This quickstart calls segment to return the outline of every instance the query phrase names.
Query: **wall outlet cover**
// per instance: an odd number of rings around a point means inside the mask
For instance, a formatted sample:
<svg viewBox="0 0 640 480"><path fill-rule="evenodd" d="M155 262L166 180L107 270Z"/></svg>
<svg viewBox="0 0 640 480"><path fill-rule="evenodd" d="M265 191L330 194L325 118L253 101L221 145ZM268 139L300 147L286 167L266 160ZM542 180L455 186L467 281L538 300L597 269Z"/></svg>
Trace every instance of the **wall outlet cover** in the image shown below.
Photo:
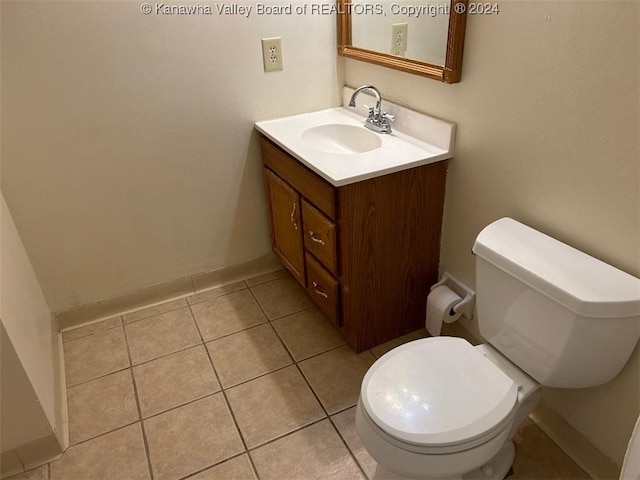
<svg viewBox="0 0 640 480"><path fill-rule="evenodd" d="M392 24L391 52L392 55L404 56L407 49L407 45L408 23L398 23Z"/></svg>
<svg viewBox="0 0 640 480"><path fill-rule="evenodd" d="M283 70L283 65L282 46L281 37L274 37L270 38L263 38L262 43L263 63L265 72L270 72Z"/></svg>

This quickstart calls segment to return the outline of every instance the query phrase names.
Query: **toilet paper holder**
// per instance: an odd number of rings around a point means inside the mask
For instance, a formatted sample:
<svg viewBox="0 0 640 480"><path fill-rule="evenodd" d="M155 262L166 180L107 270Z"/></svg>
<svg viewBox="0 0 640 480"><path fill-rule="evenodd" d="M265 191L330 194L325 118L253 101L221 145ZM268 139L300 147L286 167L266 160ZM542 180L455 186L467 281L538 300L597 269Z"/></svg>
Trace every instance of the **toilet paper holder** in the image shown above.
<svg viewBox="0 0 640 480"><path fill-rule="evenodd" d="M429 289L432 291L437 287L441 285L445 285L455 292L462 300L458 303L454 305L452 309L454 313L461 313L466 318L471 319L473 315L475 300L475 292L447 272L443 272L441 279Z"/></svg>

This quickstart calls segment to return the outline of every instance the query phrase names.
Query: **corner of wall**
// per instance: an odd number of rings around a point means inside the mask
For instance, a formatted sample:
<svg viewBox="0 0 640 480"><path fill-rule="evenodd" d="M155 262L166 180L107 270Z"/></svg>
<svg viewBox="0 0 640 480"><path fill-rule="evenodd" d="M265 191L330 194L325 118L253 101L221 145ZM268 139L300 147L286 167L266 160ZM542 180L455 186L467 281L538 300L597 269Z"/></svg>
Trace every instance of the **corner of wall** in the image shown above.
<svg viewBox="0 0 640 480"><path fill-rule="evenodd" d="M68 412L66 388L66 380L64 364L64 355L62 334L54 314L51 318L52 325L52 329L54 385L55 419L54 432L58 443L60 447L60 454L65 451L69 444L68 417Z"/></svg>
<svg viewBox="0 0 640 480"><path fill-rule="evenodd" d="M592 478L598 480L618 479L620 475L620 467L604 454L583 435L552 409L541 399L538 405L530 416L536 425L546 434L579 466Z"/></svg>
<svg viewBox="0 0 640 480"><path fill-rule="evenodd" d="M32 441L15 449L1 454L0 463L0 478L5 478L33 469L59 457L63 453L63 448L58 441L57 436L53 434Z"/></svg>

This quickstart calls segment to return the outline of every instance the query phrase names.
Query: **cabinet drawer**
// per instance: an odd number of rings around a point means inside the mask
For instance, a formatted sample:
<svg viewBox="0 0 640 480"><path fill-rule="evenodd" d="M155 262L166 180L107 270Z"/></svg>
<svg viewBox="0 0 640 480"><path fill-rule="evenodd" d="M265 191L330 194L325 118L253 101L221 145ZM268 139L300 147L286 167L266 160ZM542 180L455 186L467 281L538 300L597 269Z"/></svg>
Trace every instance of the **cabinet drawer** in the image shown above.
<svg viewBox="0 0 640 480"><path fill-rule="evenodd" d="M296 189L300 194L308 199L330 218L335 219L335 188L317 175L309 170L265 137L260 137L263 161L265 165L275 172L283 179Z"/></svg>
<svg viewBox="0 0 640 480"><path fill-rule="evenodd" d="M328 269L335 275L337 275L336 225L318 210L306 201L302 200L303 233L305 249L310 252Z"/></svg>
<svg viewBox="0 0 640 480"><path fill-rule="evenodd" d="M328 272L321 265L315 258L308 253L306 254L307 276L307 291L318 307L328 318L335 326L341 326L338 304L339 300L339 282Z"/></svg>

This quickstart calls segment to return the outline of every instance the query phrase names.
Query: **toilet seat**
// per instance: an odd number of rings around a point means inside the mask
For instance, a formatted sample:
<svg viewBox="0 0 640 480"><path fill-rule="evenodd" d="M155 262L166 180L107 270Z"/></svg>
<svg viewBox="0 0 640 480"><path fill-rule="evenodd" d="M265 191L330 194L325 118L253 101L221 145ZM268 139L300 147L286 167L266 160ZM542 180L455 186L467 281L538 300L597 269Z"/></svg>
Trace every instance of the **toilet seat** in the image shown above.
<svg viewBox="0 0 640 480"><path fill-rule="evenodd" d="M510 425L517 408L517 384L477 349L464 339L449 337L434 337L411 342L394 349L378 359L366 374L361 386L361 403L371 421L389 436L405 444L409 450L441 452L458 451L474 447L496 436Z"/></svg>

